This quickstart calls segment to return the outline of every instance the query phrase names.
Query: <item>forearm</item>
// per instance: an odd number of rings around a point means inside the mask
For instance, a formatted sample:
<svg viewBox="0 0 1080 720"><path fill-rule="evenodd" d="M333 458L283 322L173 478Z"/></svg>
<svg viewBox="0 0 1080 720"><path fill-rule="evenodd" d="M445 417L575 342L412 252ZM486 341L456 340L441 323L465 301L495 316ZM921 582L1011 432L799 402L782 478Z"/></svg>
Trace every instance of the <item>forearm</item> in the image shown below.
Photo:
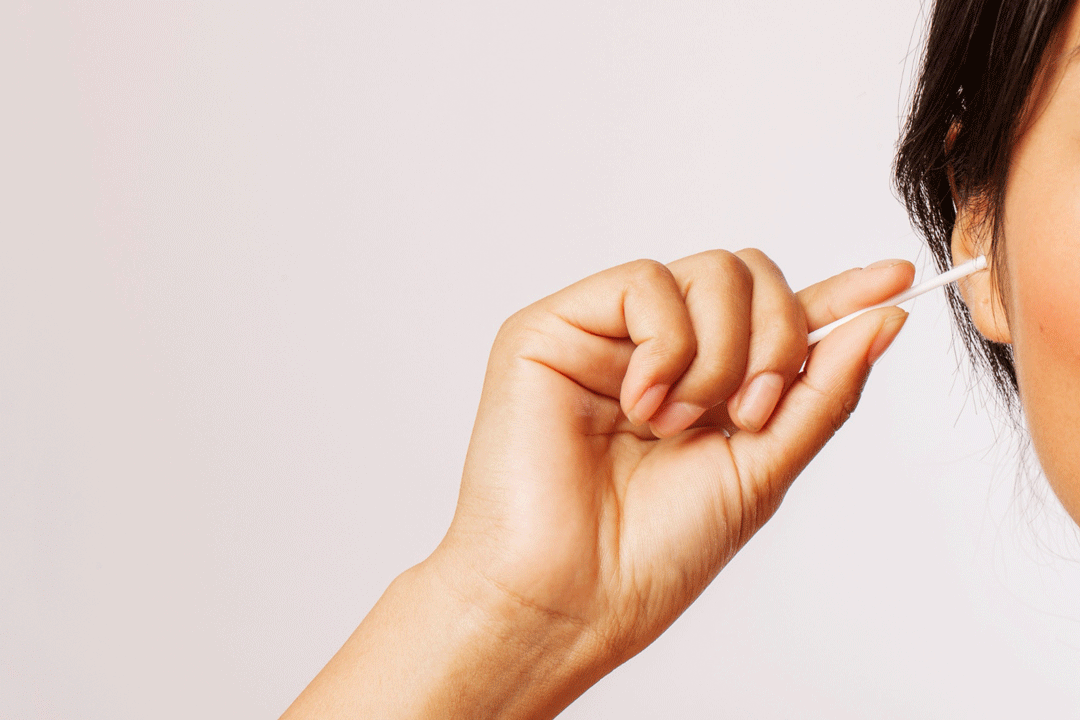
<svg viewBox="0 0 1080 720"><path fill-rule="evenodd" d="M604 674L592 657L596 645L578 625L523 606L504 594L477 582L448 582L444 575L451 571L430 560L399 575L341 649L286 712L281 720L357 718L552 718Z"/></svg>

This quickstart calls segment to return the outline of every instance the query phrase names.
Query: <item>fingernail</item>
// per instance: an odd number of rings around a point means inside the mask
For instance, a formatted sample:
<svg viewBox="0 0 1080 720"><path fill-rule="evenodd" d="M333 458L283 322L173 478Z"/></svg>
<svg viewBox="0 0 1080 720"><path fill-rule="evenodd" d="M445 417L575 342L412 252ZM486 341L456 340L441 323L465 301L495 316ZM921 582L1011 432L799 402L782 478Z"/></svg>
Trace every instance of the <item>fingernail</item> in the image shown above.
<svg viewBox="0 0 1080 720"><path fill-rule="evenodd" d="M890 346L904 325L908 316L908 312L903 312L903 314L890 317L885 323L875 338L868 353L867 360L869 365L875 364Z"/></svg>
<svg viewBox="0 0 1080 720"><path fill-rule="evenodd" d="M686 402L674 402L663 409L651 422L654 433L661 437L672 435L685 429L704 413L705 408Z"/></svg>
<svg viewBox="0 0 1080 720"><path fill-rule="evenodd" d="M752 432L756 432L763 428L771 415L783 391L784 385L784 379L777 373L767 372L759 375L751 382L740 401L737 411L739 419L744 427Z"/></svg>
<svg viewBox="0 0 1080 720"><path fill-rule="evenodd" d="M643 424L649 420L659 407L663 401L670 387L670 384L657 384L646 390L630 412L628 418L634 426Z"/></svg>
<svg viewBox="0 0 1080 720"><path fill-rule="evenodd" d="M883 269L897 266L905 263L907 261L896 259L886 259L884 260L880 260L865 267L866 270Z"/></svg>

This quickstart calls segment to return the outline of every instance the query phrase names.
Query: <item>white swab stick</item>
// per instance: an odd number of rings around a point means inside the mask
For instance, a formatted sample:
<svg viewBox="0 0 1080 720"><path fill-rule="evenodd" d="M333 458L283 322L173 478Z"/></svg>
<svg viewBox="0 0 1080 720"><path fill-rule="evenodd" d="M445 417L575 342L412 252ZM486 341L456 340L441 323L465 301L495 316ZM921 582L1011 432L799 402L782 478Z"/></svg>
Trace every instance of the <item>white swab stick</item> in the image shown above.
<svg viewBox="0 0 1080 720"><path fill-rule="evenodd" d="M974 259L912 287L905 291L873 306L854 312L810 333L808 337L808 343L812 346L826 337L832 330L869 311L885 307L895 306L933 289L946 285L987 267L987 261L985 256L981 255Z"/></svg>

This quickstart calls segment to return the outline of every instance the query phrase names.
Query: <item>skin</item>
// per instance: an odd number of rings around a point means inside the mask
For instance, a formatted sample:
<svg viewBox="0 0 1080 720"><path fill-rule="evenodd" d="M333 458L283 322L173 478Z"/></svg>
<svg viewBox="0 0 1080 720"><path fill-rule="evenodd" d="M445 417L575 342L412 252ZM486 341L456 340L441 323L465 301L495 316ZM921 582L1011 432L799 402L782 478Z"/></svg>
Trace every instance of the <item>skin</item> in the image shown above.
<svg viewBox="0 0 1080 720"><path fill-rule="evenodd" d="M977 328L988 338L1012 344L1021 399L1033 445L1052 488L1074 520L1080 524L1080 296L1080 194L1080 3L1075 3L1053 43L1048 47L1012 151L1004 205L1004 268L992 268L1005 274L1007 294L999 298L990 275L983 272L961 287ZM952 244L954 262L960 262L987 250L986 233L980 233L971 209L961 206Z"/></svg>
<svg viewBox="0 0 1080 720"><path fill-rule="evenodd" d="M899 333L907 314L898 308L876 309L837 329L807 354L807 331L893 295L911 284L915 268L903 260L852 270L794 294L777 267L759 251L724 252L716 249L666 264L641 260L599 272L520 311L506 321L494 342L463 474L457 511L445 539L427 560L398 577L348 641L282 717L287 718L551 718L596 681L647 646L693 602L728 561L774 513L791 482L852 413L871 366Z"/></svg>
<svg viewBox="0 0 1080 720"><path fill-rule="evenodd" d="M609 671L647 646L678 617L777 508L791 482L850 415L873 363L897 335L907 314L895 308L870 312L835 331L807 354L806 333L856 309L881 301L911 284L915 268L898 260L851 271L794 294L777 268L759 251L709 251L665 265L645 260L602 271L532 305L507 319L493 345L453 523L433 555L397 578L347 642L282 717L287 718L551 718ZM978 331L993 340L1013 344L1022 402L1035 448L1051 484L1074 519L1080 522L1080 255L1080 51L1080 2L1076 4L1045 57L1010 157L1001 264L960 284ZM952 246L955 265L990 250L973 209L960 205ZM1005 279L1006 295L997 295L997 279Z"/></svg>

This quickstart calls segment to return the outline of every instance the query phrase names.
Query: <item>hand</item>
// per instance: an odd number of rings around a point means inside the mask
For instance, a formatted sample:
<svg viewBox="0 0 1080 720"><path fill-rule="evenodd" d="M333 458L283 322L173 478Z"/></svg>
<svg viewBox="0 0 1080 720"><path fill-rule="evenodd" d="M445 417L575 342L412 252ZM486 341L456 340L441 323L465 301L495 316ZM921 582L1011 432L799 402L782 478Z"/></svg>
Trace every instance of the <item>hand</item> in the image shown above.
<svg viewBox="0 0 1080 720"><path fill-rule="evenodd" d="M914 268L899 260L847 272L793 295L777 267L757 250L704 252L669 264L637 261L593 275L515 314L502 326L493 346L452 527L431 557L398 577L344 645L285 713L284 718L551 718L613 667L637 653L670 625L776 509L792 480L852 413L872 363L898 334L907 313L893 307L869 312L839 328L807 354L807 331L888 298L912 283Z"/></svg>
<svg viewBox="0 0 1080 720"><path fill-rule="evenodd" d="M853 412L871 365L899 333L907 314L896 307L872 311L839 328L807 354L807 332L855 310L886 299L911 284L915 268L902 260L844 273L794 294L777 267L758 250L710 251L665 264L636 261L595 274L516 313L503 324L494 343L464 471L457 511L446 538L429 561L457 595L494 594L525 611L575 629L573 655L583 674L597 678L644 648L678 617L777 508L791 482Z"/></svg>

